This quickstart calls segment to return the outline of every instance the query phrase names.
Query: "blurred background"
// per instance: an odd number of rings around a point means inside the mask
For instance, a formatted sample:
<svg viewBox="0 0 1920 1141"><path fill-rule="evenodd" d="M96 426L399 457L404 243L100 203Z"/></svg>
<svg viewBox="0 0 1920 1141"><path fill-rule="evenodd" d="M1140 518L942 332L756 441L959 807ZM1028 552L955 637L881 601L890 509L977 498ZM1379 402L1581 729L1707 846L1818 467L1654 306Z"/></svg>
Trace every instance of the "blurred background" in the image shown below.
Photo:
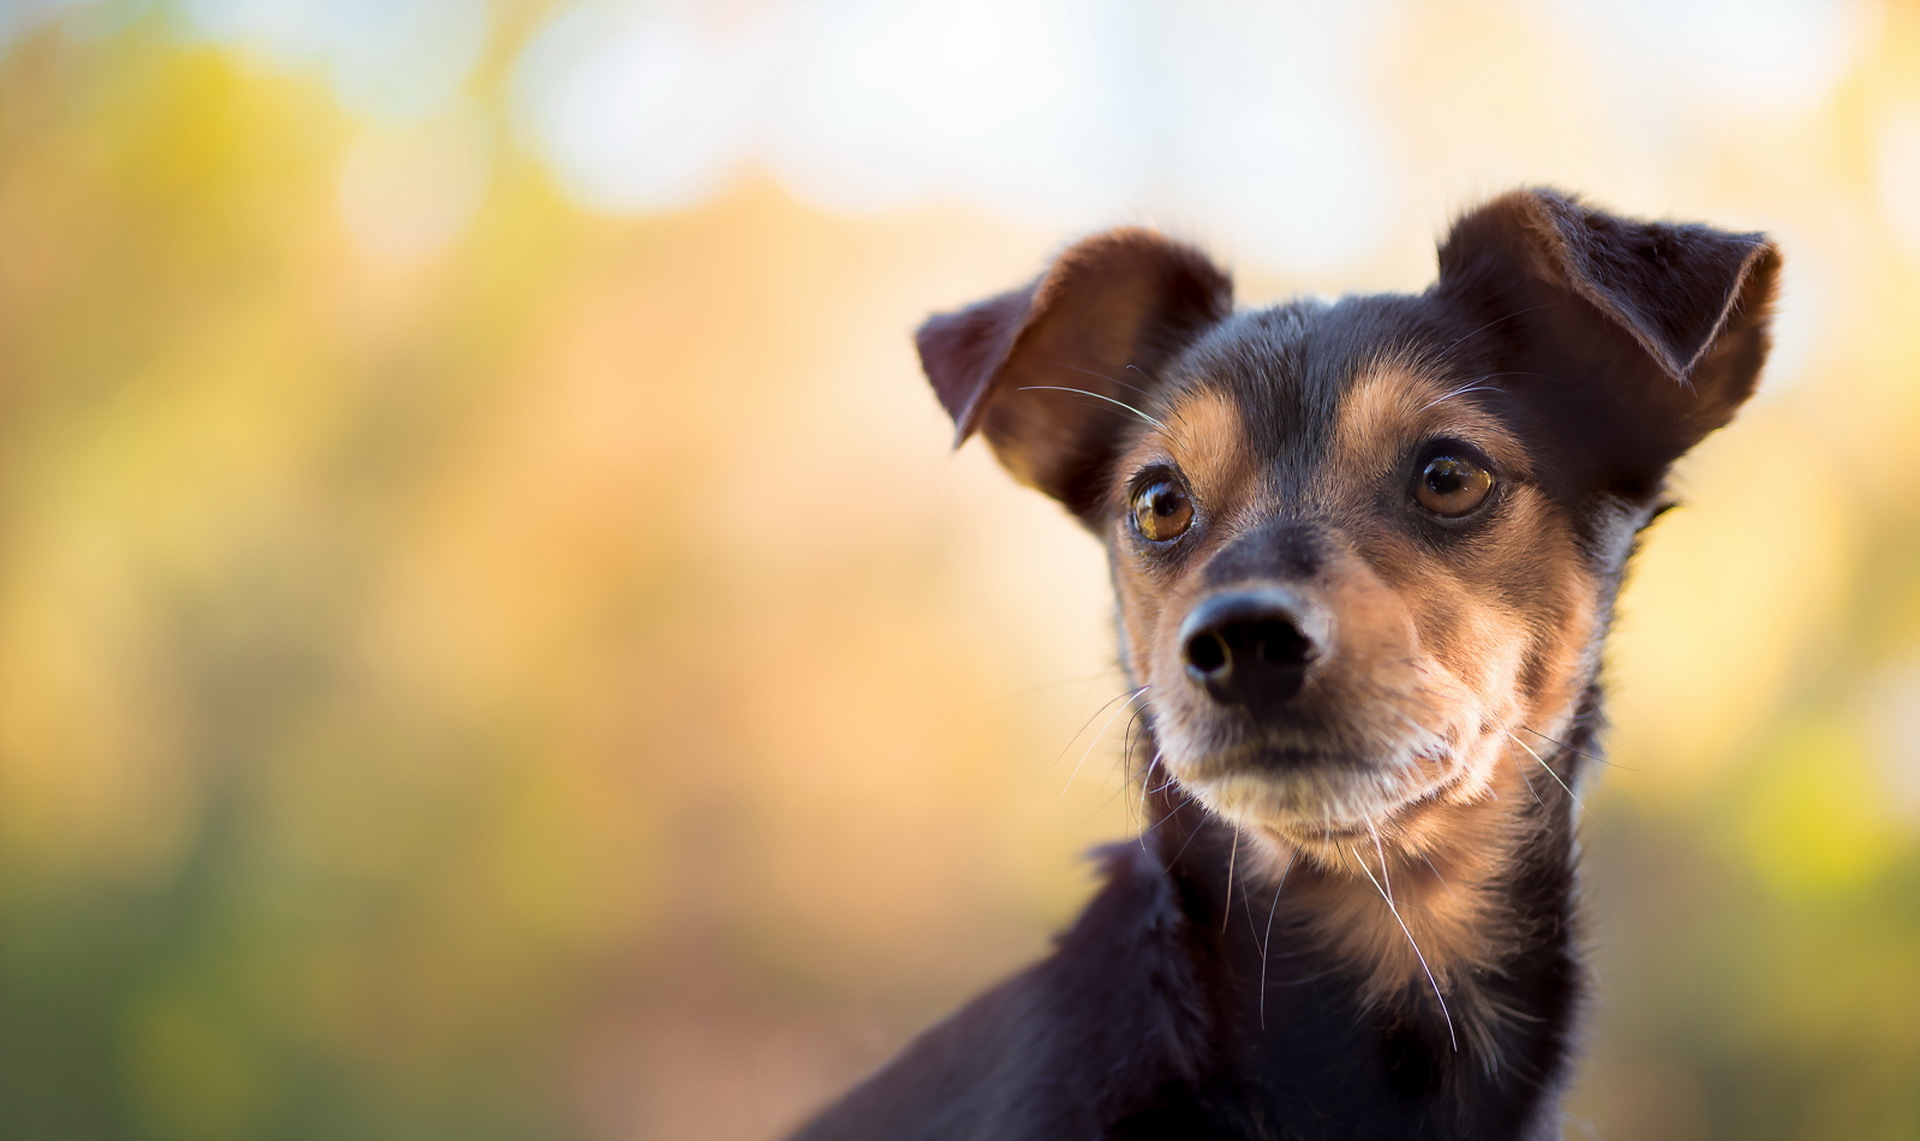
<svg viewBox="0 0 1920 1141"><path fill-rule="evenodd" d="M1920 1137L1920 140L1920 11L1910 4L1654 0L1278 3L1039 0L553 0L0 0L0 1135L10 1138L756 1139L773 1137L965 996L1037 954L1092 889L1082 852L1133 828L1105 703L1118 693L1100 551L1049 503L1002 478L978 444L955 454L907 339L921 317L1024 281L1069 238L1115 222L1149 222L1202 242L1235 267L1242 300L1423 286L1448 218L1495 190L1550 181L1623 211L1772 231L1788 254L1777 351L1757 403L1684 464L1685 507L1662 520L1638 568L1612 655L1615 760L1585 796L1592 939L1603 984L1568 1136L1627 1140Z"/></svg>

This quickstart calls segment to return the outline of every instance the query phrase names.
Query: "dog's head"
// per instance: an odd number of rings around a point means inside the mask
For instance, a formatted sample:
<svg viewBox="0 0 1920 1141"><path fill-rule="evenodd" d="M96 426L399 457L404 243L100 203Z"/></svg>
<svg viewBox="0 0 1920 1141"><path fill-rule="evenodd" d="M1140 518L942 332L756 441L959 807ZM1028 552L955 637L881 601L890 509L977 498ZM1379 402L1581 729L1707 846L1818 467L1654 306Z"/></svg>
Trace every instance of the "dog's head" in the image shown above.
<svg viewBox="0 0 1920 1141"><path fill-rule="evenodd" d="M1762 236L1618 219L1547 190L1504 195L1461 219L1439 249L1439 280L1423 294L1360 296L1234 313L1229 278L1197 251L1144 230L1116 230L1073 245L1032 285L929 320L917 334L923 365L963 440L978 430L1013 474L1058 499L1106 541L1120 602L1124 663L1143 695L1165 770L1240 830L1325 856L1368 828L1417 853L1440 812L1496 794L1502 766L1533 765L1564 734L1596 671L1598 646L1634 535L1660 508L1667 467L1750 396L1767 348L1766 320L1779 258Z"/></svg>

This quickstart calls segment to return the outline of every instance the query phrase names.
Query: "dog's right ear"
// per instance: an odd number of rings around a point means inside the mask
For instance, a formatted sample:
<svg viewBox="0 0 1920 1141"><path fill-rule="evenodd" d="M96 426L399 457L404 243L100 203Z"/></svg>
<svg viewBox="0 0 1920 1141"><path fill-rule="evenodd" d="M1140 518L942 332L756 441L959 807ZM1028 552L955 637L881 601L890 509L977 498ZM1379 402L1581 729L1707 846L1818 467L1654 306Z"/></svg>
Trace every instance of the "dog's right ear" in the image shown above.
<svg viewBox="0 0 1920 1141"><path fill-rule="evenodd" d="M1126 432L1148 417L1143 407L1162 366L1200 333L1232 311L1230 279L1197 250L1143 229L1116 229L1082 241L1066 250L1034 284L929 319L917 330L916 340L924 370L956 426L956 447L978 429L1013 475L1057 499L1085 519L1103 502L1105 469Z"/></svg>

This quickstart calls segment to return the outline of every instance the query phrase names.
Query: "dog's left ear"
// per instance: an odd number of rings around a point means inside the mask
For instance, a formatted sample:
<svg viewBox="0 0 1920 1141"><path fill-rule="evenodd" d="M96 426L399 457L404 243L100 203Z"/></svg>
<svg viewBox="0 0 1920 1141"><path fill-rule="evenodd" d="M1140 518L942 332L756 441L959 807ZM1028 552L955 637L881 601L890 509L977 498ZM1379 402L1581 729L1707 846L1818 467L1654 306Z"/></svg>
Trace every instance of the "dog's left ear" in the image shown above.
<svg viewBox="0 0 1920 1141"><path fill-rule="evenodd" d="M1231 281L1199 251L1144 229L1116 229L1084 240L1067 249L1035 283L954 312L930 317L917 331L916 340L924 370L956 426L956 446L979 429L1003 464L1018 478L1056 498L1085 520L1103 503L1106 469L1127 429L1146 417L1144 407L1163 365L1207 327L1232 312Z"/></svg>
<svg viewBox="0 0 1920 1141"><path fill-rule="evenodd" d="M1726 232L1702 225L1638 222L1597 211L1552 190L1530 190L1505 194L1459 220L1441 248L1439 290L1465 300L1476 317L1495 324L1475 330L1516 349L1526 371L1502 386L1523 391L1569 435L1569 446L1585 452L1593 479L1630 494L1652 494L1672 461L1729 419L1754 390L1769 347L1767 325L1781 259L1764 234Z"/></svg>

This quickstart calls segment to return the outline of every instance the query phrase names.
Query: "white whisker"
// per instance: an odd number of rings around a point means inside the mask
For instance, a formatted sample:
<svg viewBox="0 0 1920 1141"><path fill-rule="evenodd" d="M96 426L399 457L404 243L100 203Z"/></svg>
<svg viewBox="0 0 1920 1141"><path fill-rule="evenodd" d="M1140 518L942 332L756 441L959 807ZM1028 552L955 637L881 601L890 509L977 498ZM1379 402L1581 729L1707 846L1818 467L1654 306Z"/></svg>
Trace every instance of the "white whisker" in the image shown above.
<svg viewBox="0 0 1920 1141"><path fill-rule="evenodd" d="M1572 801L1582 812L1586 811L1584 805L1570 787L1549 764L1521 739L1508 730L1507 735L1533 758L1537 761L1564 790Z"/></svg>
<svg viewBox="0 0 1920 1141"><path fill-rule="evenodd" d="M1297 856L1297 851L1291 851L1286 865L1275 888L1261 948L1261 970L1258 1003L1260 1029L1265 1030L1264 1008L1267 985L1268 964L1270 953L1272 928L1280 894Z"/></svg>
<svg viewBox="0 0 1920 1141"><path fill-rule="evenodd" d="M1350 845L1351 850L1364 873L1382 897L1407 939L1427 977L1438 1002L1449 1032L1450 1042L1454 1051L1458 1052L1457 1035L1443 994L1435 976L1388 891L1365 864L1357 848ZM1382 877L1386 875L1387 867L1377 831L1370 821L1368 827L1382 862Z"/></svg>
<svg viewBox="0 0 1920 1141"><path fill-rule="evenodd" d="M1106 731L1122 712L1126 711L1132 703L1147 691L1151 686L1143 685L1127 696L1125 701L1108 718L1083 752L1062 790L1061 797L1065 796L1078 772L1093 749L1099 742Z"/></svg>
<svg viewBox="0 0 1920 1141"><path fill-rule="evenodd" d="M1523 723L1519 728L1544 740L1559 746L1576 755L1591 761L1624 771L1639 772L1643 770L1621 765L1595 753L1588 752L1575 747L1566 741L1541 732Z"/></svg>
<svg viewBox="0 0 1920 1141"><path fill-rule="evenodd" d="M1235 828L1228 869L1225 897L1223 901L1223 922L1221 930L1223 934L1227 931L1231 916L1231 909L1233 882L1238 849L1241 836L1239 829Z"/></svg>
<svg viewBox="0 0 1920 1141"><path fill-rule="evenodd" d="M1492 386L1470 384L1446 394L1422 406L1417 412L1423 412L1449 400L1475 392L1487 392L1498 391Z"/></svg>
<svg viewBox="0 0 1920 1141"><path fill-rule="evenodd" d="M1131 413L1150 425L1164 432L1168 429L1163 422L1124 402L1098 393L1072 387L1039 385L1041 386L1022 386L1017 391L1047 390L1073 393L1091 397L1114 405Z"/></svg>

